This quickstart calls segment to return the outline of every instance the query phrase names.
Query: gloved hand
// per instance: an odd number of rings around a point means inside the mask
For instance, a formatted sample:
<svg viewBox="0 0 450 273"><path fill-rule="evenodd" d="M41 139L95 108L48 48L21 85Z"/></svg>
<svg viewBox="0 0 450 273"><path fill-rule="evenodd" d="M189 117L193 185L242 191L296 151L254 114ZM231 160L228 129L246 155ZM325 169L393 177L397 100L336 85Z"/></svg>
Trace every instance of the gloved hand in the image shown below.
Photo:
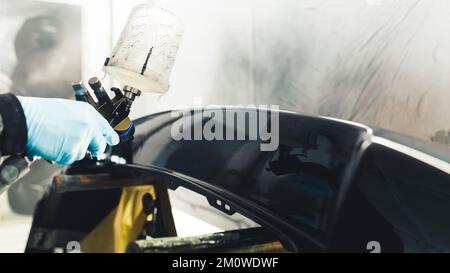
<svg viewBox="0 0 450 273"><path fill-rule="evenodd" d="M27 127L27 143L26 147L28 156L39 156L45 159L50 160L62 165L67 165L84 158L87 150L90 150L93 156L98 156L104 153L107 145L115 145L119 143L119 137L106 120L88 103L62 99L54 99L27 97L18 97L24 111Z"/></svg>

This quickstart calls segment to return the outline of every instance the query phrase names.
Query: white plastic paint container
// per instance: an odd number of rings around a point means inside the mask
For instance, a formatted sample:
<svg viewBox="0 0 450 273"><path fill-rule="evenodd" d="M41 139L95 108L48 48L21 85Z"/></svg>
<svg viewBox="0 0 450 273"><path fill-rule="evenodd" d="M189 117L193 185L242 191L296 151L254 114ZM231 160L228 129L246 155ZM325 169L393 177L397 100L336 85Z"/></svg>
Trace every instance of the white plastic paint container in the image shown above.
<svg viewBox="0 0 450 273"><path fill-rule="evenodd" d="M159 7L150 5L139 5L133 9L114 49L110 58L105 64L104 70L120 83L124 85L128 85L138 89L144 92L149 92L164 93L168 91L170 75L183 33L183 26L180 20L174 15L168 11Z"/></svg>

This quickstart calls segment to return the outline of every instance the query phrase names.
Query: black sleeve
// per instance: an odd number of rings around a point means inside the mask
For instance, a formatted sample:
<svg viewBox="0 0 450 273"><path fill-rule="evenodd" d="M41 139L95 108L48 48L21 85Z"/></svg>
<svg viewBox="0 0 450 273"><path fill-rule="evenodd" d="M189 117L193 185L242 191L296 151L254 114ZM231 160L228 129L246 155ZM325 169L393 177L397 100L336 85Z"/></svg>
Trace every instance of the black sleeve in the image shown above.
<svg viewBox="0 0 450 273"><path fill-rule="evenodd" d="M20 103L16 96L10 93L0 95L0 151L1 155L18 155L24 153L26 148L27 132L26 120Z"/></svg>

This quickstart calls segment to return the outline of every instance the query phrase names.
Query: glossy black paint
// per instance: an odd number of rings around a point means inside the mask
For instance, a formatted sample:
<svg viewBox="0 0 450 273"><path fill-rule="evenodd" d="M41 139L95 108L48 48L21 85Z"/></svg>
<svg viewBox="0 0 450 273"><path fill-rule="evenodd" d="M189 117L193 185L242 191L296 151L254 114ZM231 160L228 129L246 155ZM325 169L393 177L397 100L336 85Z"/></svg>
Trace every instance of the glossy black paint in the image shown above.
<svg viewBox="0 0 450 273"><path fill-rule="evenodd" d="M311 232L317 240L324 241L329 227L333 219L333 204L351 165L351 161L367 134L366 129L321 118L304 117L291 113L279 112L279 126L280 144L278 150L271 152L262 152L260 148L261 140L185 140L175 141L171 136L171 129L176 119L169 113L158 115L150 119L137 121L136 138L133 144L133 164L153 165L176 171L219 187L238 195L243 198L260 205L296 225L302 226ZM195 116L202 115L200 111L193 111L190 124L195 127L195 123L203 120ZM240 112L251 112L257 110L241 109Z"/></svg>
<svg viewBox="0 0 450 273"><path fill-rule="evenodd" d="M171 126L177 119L168 112L142 118L136 122L136 139L132 144L132 160L134 164L159 166L200 180L238 196L242 199L266 209L275 216L300 229L324 251L366 252L367 242L378 241L388 252L434 251L447 249L450 244L444 237L450 237L450 232L441 232L438 236L446 242L445 246L422 248L417 247L404 236L400 236L396 230L402 227L396 219L389 215L389 209L379 204L389 204L395 196L384 194L376 186L390 177L399 177L418 193L423 191L415 181L432 182L437 192L443 191L440 206L450 206L450 198L444 198L450 183L449 174L412 156L372 142L370 138L376 135L390 140L396 144L412 147L442 161L446 159L445 147L438 147L377 128L373 130L365 126L326 118L304 116L287 112L279 112L280 124L280 145L278 150L273 152L260 152L259 141L225 141L187 140L175 141L171 136ZM448 221L437 215L431 217L436 210L436 199L430 195L416 195L421 198L421 212L429 216L425 225L437 226L448 226ZM383 176L370 180L367 176L367 166L375 155L382 158L377 160L390 167L384 170ZM421 233L416 236L416 244L434 245ZM406 212L416 202L400 203L396 205ZM199 119L200 111L192 111L191 127ZM420 175L410 175L413 171L421 169ZM303 250L300 243L295 249ZM414 234L410 229L403 233ZM248 108L240 111L253 111ZM368 190L371 186L376 188Z"/></svg>
<svg viewBox="0 0 450 273"><path fill-rule="evenodd" d="M163 112L136 120L135 140L130 143L122 143L111 150L106 161L101 164L89 161L74 165L66 170L66 175L91 175L104 174L114 178L152 177L174 189L184 187L205 196L210 204L228 215L238 212L259 224L276 235L288 250L296 252L368 252L368 242L380 243L382 252L450 252L450 222L444 213L450 206L450 165L447 159L446 147L438 147L378 129L373 130L366 126L325 118L304 116L287 112L279 112L279 148L274 151L260 151L260 140L185 140L175 141L171 134L173 124L179 119L168 112ZM53 189L53 194L65 194L86 189L73 184L67 184L57 190ZM54 218L48 210L43 209L41 201L39 214L35 215L35 223ZM197 122L207 123L208 118L196 118L201 112L193 110L187 124L194 128ZM95 187L91 185L91 189L119 189L125 185L99 183ZM114 159L122 158L122 164L113 164ZM255 109L241 109L236 111L249 112Z"/></svg>
<svg viewBox="0 0 450 273"><path fill-rule="evenodd" d="M372 144L367 150L359 168L356 178L346 202L344 211L335 237L336 249L348 251L355 251L364 247L363 243L368 239L379 241L384 252L450 252L450 219L445 215L450 208L450 181L449 174L432 167L425 163L378 144ZM347 238L343 242L342 238Z"/></svg>

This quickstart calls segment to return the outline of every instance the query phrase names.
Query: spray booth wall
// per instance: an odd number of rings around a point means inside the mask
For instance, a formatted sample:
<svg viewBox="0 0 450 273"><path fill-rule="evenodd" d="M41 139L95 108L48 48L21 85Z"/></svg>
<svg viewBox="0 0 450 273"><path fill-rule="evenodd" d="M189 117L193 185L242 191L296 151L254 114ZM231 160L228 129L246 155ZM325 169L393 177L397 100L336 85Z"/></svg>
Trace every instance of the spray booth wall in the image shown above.
<svg viewBox="0 0 450 273"><path fill-rule="evenodd" d="M366 123L450 146L450 26L448 18L450 11L450 1L446 0L201 0L168 0L158 2L180 17L185 25L185 32L173 72L170 92L160 98L156 95L148 94L137 102L135 116L184 105L194 105L196 96L204 105L219 104L247 105L252 104L279 105L281 109L291 110L312 115L323 115ZM115 41L132 6L138 3L155 1L126 1L112 0L114 34L111 40Z"/></svg>

